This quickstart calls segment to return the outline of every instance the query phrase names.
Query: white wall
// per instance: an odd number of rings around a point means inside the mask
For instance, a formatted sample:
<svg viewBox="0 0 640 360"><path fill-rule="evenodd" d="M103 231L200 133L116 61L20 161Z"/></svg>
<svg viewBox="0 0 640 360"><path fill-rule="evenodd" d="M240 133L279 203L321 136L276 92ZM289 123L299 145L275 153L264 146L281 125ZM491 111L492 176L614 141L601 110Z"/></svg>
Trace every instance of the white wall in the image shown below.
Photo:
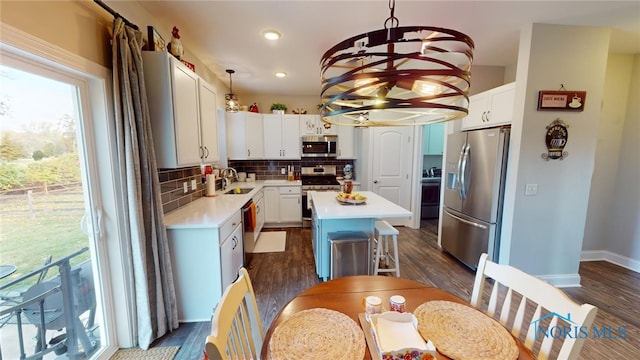
<svg viewBox="0 0 640 360"><path fill-rule="evenodd" d="M525 28L521 33L519 59L516 74L516 99L512 129L512 139L504 207L503 232L500 261L508 263L534 275L538 275L558 285L579 285L578 270L584 233L591 178L594 167L595 149L609 45L609 30L601 28L534 24ZM584 111L578 112L537 111L538 91L559 89L562 83L566 89L585 90L587 94ZM547 151L544 141L546 126L558 117L568 124L569 138L565 150L569 152L567 159L544 161L540 155ZM525 184L538 184L537 196L524 196Z"/></svg>
<svg viewBox="0 0 640 360"><path fill-rule="evenodd" d="M620 55L610 54L608 58L601 115L599 119L594 170L589 198L589 202L583 247L582 249L589 251L606 249L610 238L610 229L616 184L619 172L619 156L625 118L629 96L629 89L633 63L633 55Z"/></svg>
<svg viewBox="0 0 640 360"><path fill-rule="evenodd" d="M634 55L633 66L626 117L623 127L617 173L615 180L615 190L613 198L607 235L604 239L604 249L631 260L634 268L639 272L640 258L640 185L640 136L640 82L640 55Z"/></svg>

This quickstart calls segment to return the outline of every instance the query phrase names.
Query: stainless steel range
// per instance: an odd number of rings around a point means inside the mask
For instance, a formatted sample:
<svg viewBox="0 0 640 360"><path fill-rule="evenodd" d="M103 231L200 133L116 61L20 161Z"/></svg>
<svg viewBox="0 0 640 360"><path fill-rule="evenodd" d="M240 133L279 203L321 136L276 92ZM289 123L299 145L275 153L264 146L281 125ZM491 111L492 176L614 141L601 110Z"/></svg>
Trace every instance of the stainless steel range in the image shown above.
<svg viewBox="0 0 640 360"><path fill-rule="evenodd" d="M340 191L340 185L336 178L337 173L335 165L319 165L312 167L302 167L301 170L302 192L302 206L303 226L306 227L310 226L311 216L311 203L310 203L307 195L307 191Z"/></svg>

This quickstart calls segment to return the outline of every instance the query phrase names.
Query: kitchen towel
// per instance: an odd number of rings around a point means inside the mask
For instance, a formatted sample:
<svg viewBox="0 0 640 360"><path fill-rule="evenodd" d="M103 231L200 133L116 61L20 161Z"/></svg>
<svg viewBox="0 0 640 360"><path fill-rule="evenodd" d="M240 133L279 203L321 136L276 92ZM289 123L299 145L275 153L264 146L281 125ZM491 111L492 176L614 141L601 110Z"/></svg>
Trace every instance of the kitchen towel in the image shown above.
<svg viewBox="0 0 640 360"><path fill-rule="evenodd" d="M256 217L257 219L256 212L256 205L253 201L250 205L249 220L249 231L252 232L255 230L256 222Z"/></svg>

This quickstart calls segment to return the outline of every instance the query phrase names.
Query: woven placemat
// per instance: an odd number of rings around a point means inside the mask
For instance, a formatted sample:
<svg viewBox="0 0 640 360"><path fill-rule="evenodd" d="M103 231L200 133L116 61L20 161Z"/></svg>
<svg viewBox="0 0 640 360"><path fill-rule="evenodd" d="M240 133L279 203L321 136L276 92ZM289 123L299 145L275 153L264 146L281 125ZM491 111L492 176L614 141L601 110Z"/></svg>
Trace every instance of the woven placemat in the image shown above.
<svg viewBox="0 0 640 360"><path fill-rule="evenodd" d="M277 327L272 335L269 345L270 359L339 359L352 360L363 359L366 345L364 335L358 324L352 319L343 313L323 308L314 308L296 313Z"/></svg>
<svg viewBox="0 0 640 360"><path fill-rule="evenodd" d="M419 306L414 313L418 320L418 330L425 339L431 340L439 352L451 358L462 360L478 359L485 360L500 360L517 359L519 351L514 339L506 329L493 319L473 308L462 304L446 301L430 301Z"/></svg>

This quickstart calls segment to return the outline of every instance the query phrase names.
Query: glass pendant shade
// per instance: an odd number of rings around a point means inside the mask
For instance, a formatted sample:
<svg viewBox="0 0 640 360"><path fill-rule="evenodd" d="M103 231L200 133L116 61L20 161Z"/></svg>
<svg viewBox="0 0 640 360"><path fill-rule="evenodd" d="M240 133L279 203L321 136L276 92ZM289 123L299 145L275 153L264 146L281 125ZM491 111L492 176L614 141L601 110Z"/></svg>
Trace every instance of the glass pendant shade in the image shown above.
<svg viewBox="0 0 640 360"><path fill-rule="evenodd" d="M229 93L225 95L225 108L226 112L238 112L239 110L239 104L237 95L234 94L232 90L232 80L231 75L236 71L229 69L225 70L229 74L230 82Z"/></svg>
<svg viewBox="0 0 640 360"><path fill-rule="evenodd" d="M238 112L239 110L239 105L237 96L234 94L230 93L225 95L226 112Z"/></svg>
<svg viewBox="0 0 640 360"><path fill-rule="evenodd" d="M419 125L452 120L466 116L468 112L468 91L470 86L472 55L474 44L471 38L459 31L427 26L397 27L397 20L393 15L393 7L390 6L392 16L385 21L385 29L365 33L346 39L327 51L321 59L321 113L324 122L338 125L371 126ZM396 27L386 28L389 21ZM368 113L367 119L363 121L363 113Z"/></svg>

